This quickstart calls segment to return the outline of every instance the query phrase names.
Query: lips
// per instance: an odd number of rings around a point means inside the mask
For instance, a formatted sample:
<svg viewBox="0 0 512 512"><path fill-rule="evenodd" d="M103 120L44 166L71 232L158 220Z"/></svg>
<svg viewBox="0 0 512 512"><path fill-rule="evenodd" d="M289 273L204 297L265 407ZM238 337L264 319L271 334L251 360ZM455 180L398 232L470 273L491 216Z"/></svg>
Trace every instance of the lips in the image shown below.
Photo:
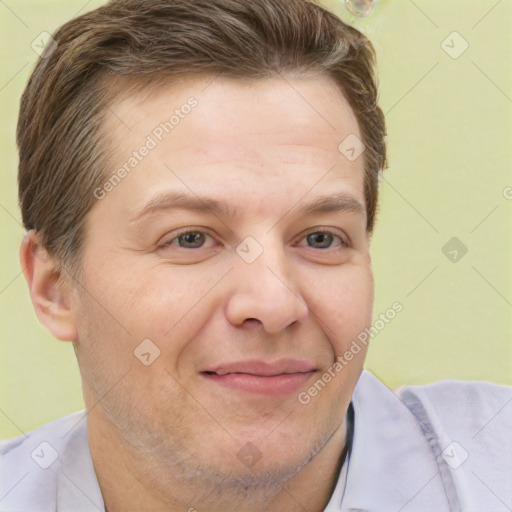
<svg viewBox="0 0 512 512"><path fill-rule="evenodd" d="M224 375L236 373L267 377L287 374L308 373L316 370L315 364L309 360L287 358L272 362L260 360L250 360L219 364L206 369L201 372L212 375L215 374L223 376Z"/></svg>
<svg viewBox="0 0 512 512"><path fill-rule="evenodd" d="M205 369L200 372L206 382L221 386L227 390L251 395L276 399L283 399L305 386L316 372L315 364L309 360L287 358L271 362L257 359L219 364Z"/></svg>

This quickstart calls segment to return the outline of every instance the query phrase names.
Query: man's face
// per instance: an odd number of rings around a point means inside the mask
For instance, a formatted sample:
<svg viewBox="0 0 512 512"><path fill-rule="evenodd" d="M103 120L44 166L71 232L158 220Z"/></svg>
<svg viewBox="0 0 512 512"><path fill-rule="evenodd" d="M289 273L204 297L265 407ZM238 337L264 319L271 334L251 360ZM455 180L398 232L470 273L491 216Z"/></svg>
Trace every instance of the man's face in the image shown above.
<svg viewBox="0 0 512 512"><path fill-rule="evenodd" d="M190 475L196 471L217 475L259 476L293 474L339 430L364 361L364 349L305 405L297 397L314 385L371 321L373 290L363 193L363 155L351 162L337 148L350 133L360 137L357 120L336 86L328 78L272 79L251 83L209 77L133 95L111 106L104 128L111 151L111 172L115 172L133 158L125 176L99 199L87 217L81 281L73 314L78 331L76 346L90 421L98 422L110 433ZM233 364L256 360L272 364L283 359L301 360L286 363L287 376L261 377L261 369ZM191 210L171 195L178 193L196 203L205 198L217 200L221 209ZM350 207L307 210L320 197L337 198L334 204ZM179 110L168 133L159 125L168 121L175 110ZM234 373L222 377L213 372L224 364Z"/></svg>

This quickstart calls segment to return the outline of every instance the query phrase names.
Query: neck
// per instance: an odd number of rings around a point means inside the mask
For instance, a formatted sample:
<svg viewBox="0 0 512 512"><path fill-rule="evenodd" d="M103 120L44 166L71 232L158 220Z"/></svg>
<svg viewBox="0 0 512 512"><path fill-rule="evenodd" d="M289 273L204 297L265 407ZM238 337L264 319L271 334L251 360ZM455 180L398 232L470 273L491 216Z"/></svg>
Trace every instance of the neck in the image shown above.
<svg viewBox="0 0 512 512"><path fill-rule="evenodd" d="M347 424L344 420L313 457L291 476L287 473L280 477L253 479L241 478L231 475L206 475L175 464L171 465L159 459L158 453L144 453L124 441L108 422L97 413L91 410L87 422L91 455L107 512L120 512L126 510L146 510L166 512L240 511L263 512L275 512L285 510L291 512L307 510L312 512L324 510L334 490L347 450Z"/></svg>

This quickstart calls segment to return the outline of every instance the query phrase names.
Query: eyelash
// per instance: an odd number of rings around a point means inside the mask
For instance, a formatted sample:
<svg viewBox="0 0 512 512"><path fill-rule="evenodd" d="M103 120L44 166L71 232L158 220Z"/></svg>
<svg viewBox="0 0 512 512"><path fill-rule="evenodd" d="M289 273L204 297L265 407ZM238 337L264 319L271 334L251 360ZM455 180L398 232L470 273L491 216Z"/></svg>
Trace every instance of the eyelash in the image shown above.
<svg viewBox="0 0 512 512"><path fill-rule="evenodd" d="M326 229L318 229L313 231L309 232L302 236L301 240L311 235L316 234L324 234L331 235L335 238L340 239L340 248L347 248L351 245L342 237L334 232ZM172 242L179 239L182 236L189 234L203 234L212 238L214 238L205 231L187 229L177 233L173 238L165 242L158 247L160 248L164 248L172 246ZM201 249L204 247L190 248L177 246L177 248L188 250ZM317 249L321 251L326 251L330 249L336 249L331 247ZM308 248L315 249L314 247L310 247Z"/></svg>

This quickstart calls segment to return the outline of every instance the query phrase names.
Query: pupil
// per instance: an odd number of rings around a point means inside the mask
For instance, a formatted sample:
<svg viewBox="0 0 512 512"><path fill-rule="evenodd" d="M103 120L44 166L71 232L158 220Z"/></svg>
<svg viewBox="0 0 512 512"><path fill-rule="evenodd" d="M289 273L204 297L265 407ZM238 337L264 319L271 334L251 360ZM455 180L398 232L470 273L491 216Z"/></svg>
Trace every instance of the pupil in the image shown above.
<svg viewBox="0 0 512 512"><path fill-rule="evenodd" d="M322 247L320 248L325 248L329 246L331 241L332 235L331 235L327 233L315 233L313 234L312 234L308 237L312 243L319 243ZM322 239L324 239L324 241L323 246L322 243ZM320 237L320 240L317 239Z"/></svg>
<svg viewBox="0 0 512 512"><path fill-rule="evenodd" d="M183 235L181 235L181 236L185 243L186 244L193 244L196 242L196 238L199 237L199 242L201 242L200 236L201 238L203 234L199 233L187 233Z"/></svg>

